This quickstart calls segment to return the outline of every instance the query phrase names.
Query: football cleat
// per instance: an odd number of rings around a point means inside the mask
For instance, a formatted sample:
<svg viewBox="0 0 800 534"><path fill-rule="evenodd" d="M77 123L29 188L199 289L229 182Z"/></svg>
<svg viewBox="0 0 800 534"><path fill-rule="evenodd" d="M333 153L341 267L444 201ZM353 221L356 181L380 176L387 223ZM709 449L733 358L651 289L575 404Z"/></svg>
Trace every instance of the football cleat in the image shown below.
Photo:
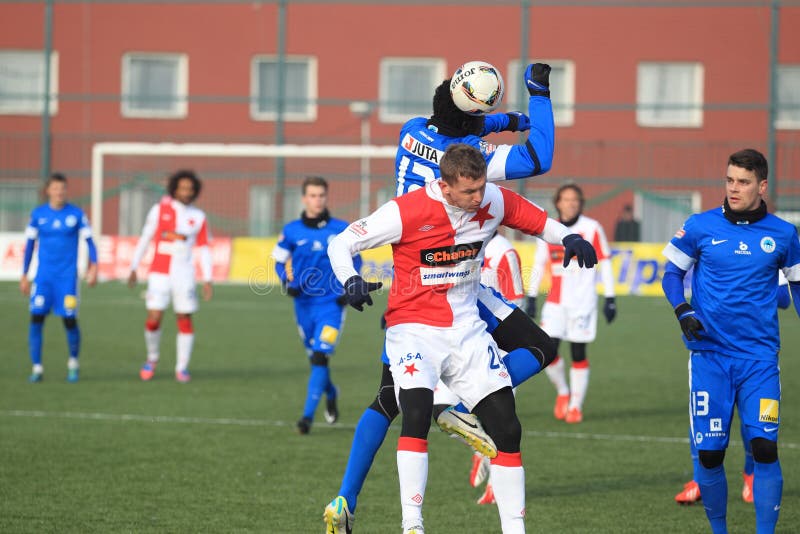
<svg viewBox="0 0 800 534"><path fill-rule="evenodd" d="M181 370L180 371L176 371L175 376L175 380L180 383L188 383L191 381L191 377L187 370Z"/></svg>
<svg viewBox="0 0 800 534"><path fill-rule="evenodd" d="M146 362L141 368L139 373L141 381L149 381L153 378L157 362L150 361L146 361Z"/></svg>
<svg viewBox="0 0 800 534"><path fill-rule="evenodd" d="M418 524L411 527L404 527L403 532L403 534L424 534L424 530L423 526Z"/></svg>
<svg viewBox="0 0 800 534"><path fill-rule="evenodd" d="M31 383L39 383L43 381L43 373L38 373L34 372L29 376L28 381Z"/></svg>
<svg viewBox="0 0 800 534"><path fill-rule="evenodd" d="M297 422L296 425L297 432L302 435L309 434L312 422L310 419L304 417Z"/></svg>
<svg viewBox="0 0 800 534"><path fill-rule="evenodd" d="M325 534L351 534L353 530L354 516L349 510L347 502L343 496L338 496L326 506L323 517L326 527Z"/></svg>
<svg viewBox="0 0 800 534"><path fill-rule="evenodd" d="M753 473L749 474L743 473L743 479L742 498L744 502L749 503L753 503Z"/></svg>
<svg viewBox="0 0 800 534"><path fill-rule="evenodd" d="M564 420L567 414L570 395L558 395L557 396L554 408L554 417L558 420Z"/></svg>
<svg viewBox="0 0 800 534"><path fill-rule="evenodd" d="M478 487L487 479L490 468L490 464L489 459L480 454L474 453L472 459L472 464L469 481L472 487Z"/></svg>
<svg viewBox="0 0 800 534"><path fill-rule="evenodd" d="M332 398L328 397L326 403L324 414L325 421L329 424L334 424L338 420L339 414L337 404L337 398L335 397Z"/></svg>
<svg viewBox="0 0 800 534"><path fill-rule="evenodd" d="M581 409L574 407L567 412L565 419L565 422L570 424L581 423L583 418Z"/></svg>
<svg viewBox="0 0 800 534"><path fill-rule="evenodd" d="M701 500L700 488L696 482L693 480L684 485L684 489L675 496L675 501L680 504L690 505Z"/></svg>
<svg viewBox="0 0 800 534"><path fill-rule="evenodd" d="M76 369L68 369L66 380L69 383L77 383L79 380L79 369L75 368Z"/></svg>
<svg viewBox="0 0 800 534"><path fill-rule="evenodd" d="M476 501L478 505L496 504L496 502L491 483L487 483L485 490L482 496Z"/></svg>
<svg viewBox="0 0 800 534"><path fill-rule="evenodd" d="M475 415L456 411L454 407L450 406L440 413L436 421L441 430L459 439L464 442L478 453L490 458L497 457L497 449L493 441L483 429L478 419Z"/></svg>

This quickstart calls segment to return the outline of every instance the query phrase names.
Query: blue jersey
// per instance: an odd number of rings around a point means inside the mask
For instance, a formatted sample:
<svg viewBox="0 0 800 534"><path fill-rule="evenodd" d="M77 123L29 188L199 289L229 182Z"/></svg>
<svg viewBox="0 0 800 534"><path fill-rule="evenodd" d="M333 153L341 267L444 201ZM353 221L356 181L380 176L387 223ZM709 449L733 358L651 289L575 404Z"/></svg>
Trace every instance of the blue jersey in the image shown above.
<svg viewBox="0 0 800 534"><path fill-rule="evenodd" d="M319 223L319 227L310 227L300 219L288 223L284 228L272 255L276 262L278 274L283 282L290 287L298 289L300 293L296 298L301 300L313 298L327 300L334 300L343 294L343 288L333 273L327 249L330 240L347 228L349 223L340 219L330 218ZM291 259L292 280L288 282L282 265ZM360 256L355 256L354 261L356 271L360 270L361 264Z"/></svg>
<svg viewBox="0 0 800 534"><path fill-rule="evenodd" d="M523 178L543 174L549 170L552 163L554 148L554 126L551 101L547 97L533 96L529 100L529 114L531 125L527 142L521 145L492 145L476 134L462 137L451 137L438 132L436 126L428 124L429 119L422 117L412 119L405 123L401 130L395 166L397 184L396 197L415 190L440 177L439 163L449 145L463 142L480 150L487 162L487 180L492 181ZM483 135L504 130L508 120L505 114L487 115Z"/></svg>
<svg viewBox="0 0 800 534"><path fill-rule="evenodd" d="M37 207L32 211L31 219L25 233L29 241L39 240L37 280L48 280L58 278L73 279L77 277L78 244L80 239L91 240L91 230L87 218L79 207L68 203L58 210L54 209L48 204L44 204ZM94 247L90 244L90 260L96 261L96 254L92 254Z"/></svg>
<svg viewBox="0 0 800 534"><path fill-rule="evenodd" d="M730 356L759 360L776 360L780 345L776 287L778 283L778 271L782 269L789 281L800 281L800 243L795 226L769 213L761 220L748 224L735 224L726 219L721 207L691 216L663 251L671 262L684 271L694 266L691 304L704 328L701 341L684 341L690 350L713 351Z"/></svg>

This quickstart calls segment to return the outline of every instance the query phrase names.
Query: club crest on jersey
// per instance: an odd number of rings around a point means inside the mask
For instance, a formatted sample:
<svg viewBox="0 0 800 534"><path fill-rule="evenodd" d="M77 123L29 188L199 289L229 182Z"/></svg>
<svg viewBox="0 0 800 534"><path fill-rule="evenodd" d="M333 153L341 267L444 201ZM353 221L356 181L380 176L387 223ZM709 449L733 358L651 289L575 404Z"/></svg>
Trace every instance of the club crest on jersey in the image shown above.
<svg viewBox="0 0 800 534"><path fill-rule="evenodd" d="M430 266L437 266L454 265L466 260L475 259L483 246L483 241L429 249L424 249L420 251L420 260L422 264Z"/></svg>
<svg viewBox="0 0 800 534"><path fill-rule="evenodd" d="M775 251L776 245L775 241L771 236L766 236L761 239L760 244L761 249L766 253L771 253Z"/></svg>
<svg viewBox="0 0 800 534"><path fill-rule="evenodd" d="M486 221L496 218L490 214L489 211L491 205L491 201L484 206L480 207L473 217L468 222L477 222L481 229Z"/></svg>
<svg viewBox="0 0 800 534"><path fill-rule="evenodd" d="M77 219L74 215L70 215L65 218L65 222L66 226L70 227L74 227L77 223Z"/></svg>
<svg viewBox="0 0 800 534"><path fill-rule="evenodd" d="M368 232L366 219L361 219L354 222L348 226L348 230L360 237L366 236Z"/></svg>
<svg viewBox="0 0 800 534"><path fill-rule="evenodd" d="M445 152L425 144L416 139L409 134L406 134L403 139L402 144L403 148L414 155L438 165Z"/></svg>
<svg viewBox="0 0 800 534"><path fill-rule="evenodd" d="M497 149L496 145L490 143L485 141L480 141L479 145L479 149L482 153L487 155L492 153Z"/></svg>

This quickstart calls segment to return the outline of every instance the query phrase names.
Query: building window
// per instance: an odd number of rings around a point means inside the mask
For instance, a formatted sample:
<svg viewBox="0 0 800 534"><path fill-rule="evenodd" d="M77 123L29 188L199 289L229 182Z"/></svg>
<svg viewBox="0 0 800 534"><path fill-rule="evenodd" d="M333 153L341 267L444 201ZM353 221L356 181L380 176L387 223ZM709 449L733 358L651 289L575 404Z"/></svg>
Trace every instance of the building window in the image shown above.
<svg viewBox="0 0 800 534"><path fill-rule="evenodd" d="M551 66L550 81L551 100L553 108L555 125L562 127L572 126L574 122L575 88L575 69L574 62L569 60L541 60ZM524 70L518 59L510 62L507 74L504 78L506 93L504 98L506 109L521 111L527 115L528 111L527 107L528 95L523 78Z"/></svg>
<svg viewBox="0 0 800 534"><path fill-rule="evenodd" d="M317 59L312 57L290 57L284 61L285 73L283 119L290 121L315 121L317 114ZM278 97L278 58L274 56L255 56L251 63L251 95L250 116L255 120L273 120L277 119Z"/></svg>
<svg viewBox="0 0 800 534"><path fill-rule="evenodd" d="M779 65L777 69L777 112L775 126L782 129L800 129L800 65Z"/></svg>
<svg viewBox="0 0 800 534"><path fill-rule="evenodd" d="M443 59L423 58L383 58L380 65L379 100L379 119L386 123L402 123L414 116L428 116L432 114L432 100L435 88L448 76L445 70L445 63Z"/></svg>
<svg viewBox="0 0 800 534"><path fill-rule="evenodd" d="M122 99L121 112L124 117L139 118L183 118L187 116L188 108L188 57L184 54L138 53L131 53L123 55L122 66Z"/></svg>
<svg viewBox="0 0 800 534"><path fill-rule="evenodd" d="M40 115L44 111L45 81L45 54L41 51L17 51L5 50L0 52L0 114L17 115ZM53 116L57 111L58 65L58 52L52 52L50 56L50 89L49 112Z"/></svg>
<svg viewBox="0 0 800 534"><path fill-rule="evenodd" d="M703 120L703 68L701 63L666 63L647 62L638 64L637 81L637 124L641 126L654 127L701 127Z"/></svg>

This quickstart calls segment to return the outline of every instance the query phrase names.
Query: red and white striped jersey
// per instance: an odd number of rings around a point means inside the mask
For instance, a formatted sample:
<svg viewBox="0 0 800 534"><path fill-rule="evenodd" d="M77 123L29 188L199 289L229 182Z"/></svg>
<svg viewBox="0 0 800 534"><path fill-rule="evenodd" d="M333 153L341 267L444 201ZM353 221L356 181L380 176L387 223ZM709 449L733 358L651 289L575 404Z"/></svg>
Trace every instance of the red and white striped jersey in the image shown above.
<svg viewBox="0 0 800 534"><path fill-rule="evenodd" d="M523 303L524 294L521 261L519 255L509 240L497 233L486 245L484 262L481 274L481 283L494 289L501 293L505 299L519 306Z"/></svg>
<svg viewBox="0 0 800 534"><path fill-rule="evenodd" d="M501 224L532 235L540 235L544 230L548 215L544 210L510 190L488 183L482 203L476 212L468 212L449 204L443 197L438 180L420 189L392 200L367 217L353 223L330 243L328 251L336 276L342 283L357 273L352 265L352 254L386 244L393 244L394 276L385 317L388 326L404 323L418 323L440 327L449 327L476 320L478 316L477 299L485 243Z"/></svg>
<svg viewBox="0 0 800 534"><path fill-rule="evenodd" d="M580 268L574 258L567 267L563 268L564 249L563 245L553 245L538 239L528 291L529 296L536 296L545 271L549 269L551 276L551 288L545 301L557 304L562 304L570 308L589 309L597 305L596 281L597 275L595 269ZM610 259L611 253L605 234L599 222L581 214L575 223L568 228L573 232L577 233L592 244L596 252L605 296L610 297L615 295L613 275Z"/></svg>
<svg viewBox="0 0 800 534"><path fill-rule="evenodd" d="M210 281L212 274L211 256L208 245L211 239L205 213L197 207L185 204L165 195L159 203L153 206L148 213L141 236L137 244L131 267L132 272L137 268L151 240L154 240L154 255L150 267L150 272L190 277L194 277L194 268L192 260L193 247L200 246L202 281Z"/></svg>

